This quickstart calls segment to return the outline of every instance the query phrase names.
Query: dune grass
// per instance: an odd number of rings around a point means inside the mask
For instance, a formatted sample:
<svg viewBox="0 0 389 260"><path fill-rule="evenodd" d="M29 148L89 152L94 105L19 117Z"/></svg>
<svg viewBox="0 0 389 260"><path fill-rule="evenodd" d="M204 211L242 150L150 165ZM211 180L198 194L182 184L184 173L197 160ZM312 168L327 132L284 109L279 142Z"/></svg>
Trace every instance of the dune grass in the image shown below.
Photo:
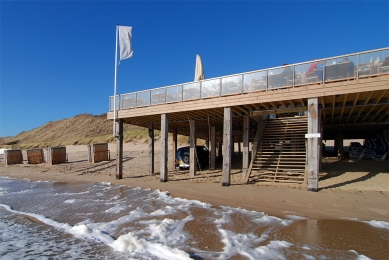
<svg viewBox="0 0 389 260"><path fill-rule="evenodd" d="M115 137L112 136L112 134L105 134L107 135L92 136L88 137L74 138L66 140L59 140L48 142L24 143L14 142L6 144L1 145L2 148L21 149L39 148L54 147L72 145L86 145L94 143L111 143L116 141ZM144 139L146 144L148 141L148 129L143 129L131 130L123 132L123 142L125 143L137 141ZM187 136L178 135L177 140L178 144L189 144L189 137ZM155 129L154 136L157 140L160 135L160 131ZM198 139L197 144L201 145L205 144L205 141L201 139ZM173 134L169 133L169 137Z"/></svg>

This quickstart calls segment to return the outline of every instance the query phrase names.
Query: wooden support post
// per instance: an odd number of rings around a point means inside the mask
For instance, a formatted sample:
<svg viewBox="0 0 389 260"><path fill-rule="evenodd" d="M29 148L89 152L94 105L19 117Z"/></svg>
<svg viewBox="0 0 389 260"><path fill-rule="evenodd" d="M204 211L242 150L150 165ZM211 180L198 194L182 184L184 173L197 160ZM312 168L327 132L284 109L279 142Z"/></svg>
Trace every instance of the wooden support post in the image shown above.
<svg viewBox="0 0 389 260"><path fill-rule="evenodd" d="M168 180L168 115L166 114L161 114L161 150L160 171L160 181L163 182L167 182Z"/></svg>
<svg viewBox="0 0 389 260"><path fill-rule="evenodd" d="M231 107L225 107L224 110L223 136L223 165L222 182L222 186L230 186L231 172L231 154L232 148L231 150L232 136L232 111Z"/></svg>
<svg viewBox="0 0 389 260"><path fill-rule="evenodd" d="M248 183L252 168L255 161L256 156L258 149L259 149L263 134L265 126L264 124L264 120L263 116L260 116L259 121L258 119L256 134L255 136L252 144L251 159L247 172L244 176L243 174L244 181L245 179L244 183Z"/></svg>
<svg viewBox="0 0 389 260"><path fill-rule="evenodd" d="M172 149L173 151L172 150L173 156L173 168L175 168L175 161L177 153L178 146L177 135L177 128L173 129L173 142L172 147L173 145Z"/></svg>
<svg viewBox="0 0 389 260"><path fill-rule="evenodd" d="M318 191L319 164L319 152L318 150L320 137L318 136L319 132L319 121L318 98L308 98L308 127L307 150L307 157L308 173L307 171L308 177L308 185L307 187L308 191Z"/></svg>
<svg viewBox="0 0 389 260"><path fill-rule="evenodd" d="M219 160L223 155L222 153L223 141L222 143L223 137L223 133L221 132L219 132L218 141L218 156Z"/></svg>
<svg viewBox="0 0 389 260"><path fill-rule="evenodd" d="M234 151L235 145L235 140L233 135L232 134L232 130L231 133L231 155L234 156L235 156L235 149Z"/></svg>
<svg viewBox="0 0 389 260"><path fill-rule="evenodd" d="M338 131L336 139L337 139L337 143L336 141L337 146L336 148L338 160L340 160L344 159L344 150L343 141L344 143L343 134L343 130L342 128L338 128Z"/></svg>
<svg viewBox="0 0 389 260"><path fill-rule="evenodd" d="M319 140L319 172L320 173L322 169L322 164L323 146L323 134L324 132L323 127L323 123L321 119L322 119L322 109L320 109L319 112L319 127L321 135L320 139Z"/></svg>
<svg viewBox="0 0 389 260"><path fill-rule="evenodd" d="M212 126L211 129L211 140L210 163L210 170L215 170L216 152L216 130L214 126Z"/></svg>
<svg viewBox="0 0 389 260"><path fill-rule="evenodd" d="M149 172L150 174L154 174L154 127L152 123L151 122L148 126L148 140L149 158Z"/></svg>
<svg viewBox="0 0 389 260"><path fill-rule="evenodd" d="M249 162L249 117L248 115L244 115L243 120L243 145L242 164L242 170L243 176L246 176L248 168Z"/></svg>
<svg viewBox="0 0 389 260"><path fill-rule="evenodd" d="M123 119L118 119L118 121L116 123L117 134L116 141L116 179L122 179L123 159Z"/></svg>
<svg viewBox="0 0 389 260"><path fill-rule="evenodd" d="M189 175L190 177L194 177L196 175L197 161L196 147L197 143L196 132L196 122L195 120L191 120L189 121L190 127L190 154L189 171Z"/></svg>

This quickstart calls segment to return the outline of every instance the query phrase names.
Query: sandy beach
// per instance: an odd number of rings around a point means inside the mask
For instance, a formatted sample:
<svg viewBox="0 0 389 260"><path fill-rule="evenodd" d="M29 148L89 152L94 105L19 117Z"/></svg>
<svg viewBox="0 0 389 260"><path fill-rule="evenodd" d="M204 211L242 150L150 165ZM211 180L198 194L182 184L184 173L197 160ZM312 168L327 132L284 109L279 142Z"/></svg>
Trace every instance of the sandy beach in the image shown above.
<svg viewBox="0 0 389 260"><path fill-rule="evenodd" d="M169 181L165 183L160 183L159 169L160 165L159 142L155 143L155 173L150 175L148 164L148 147L144 140L136 143L124 143L123 179L115 180L115 167L116 144L110 142L109 147L111 160L93 164L87 161L87 146L67 146L68 163L56 165L49 165L45 163L37 165L30 165L24 160L24 164L5 166L2 160L0 164L0 175L18 179L29 179L30 181L45 180L61 182L108 182L115 184L169 191L171 196L176 197L199 200L217 206L229 206L258 211L281 217L291 213L313 219L328 219L351 218L362 220L376 220L389 221L389 178L388 161L378 162L371 160L352 161L348 159L339 161L335 158L324 158L322 168L323 179L319 183L319 192L308 192L301 185L264 183L248 184L243 184L239 155L234 156L230 187L221 187L221 164L218 170L212 171L206 169L198 170L195 178L189 178L189 170L176 170L173 166L172 153L169 149ZM25 159L27 154L23 151Z"/></svg>

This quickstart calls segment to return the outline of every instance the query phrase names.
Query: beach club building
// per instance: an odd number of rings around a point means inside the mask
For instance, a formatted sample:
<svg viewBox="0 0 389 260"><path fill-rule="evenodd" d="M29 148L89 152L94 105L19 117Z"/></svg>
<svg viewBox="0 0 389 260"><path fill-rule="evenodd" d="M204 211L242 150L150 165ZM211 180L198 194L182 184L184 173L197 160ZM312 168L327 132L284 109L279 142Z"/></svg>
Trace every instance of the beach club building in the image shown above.
<svg viewBox="0 0 389 260"><path fill-rule="evenodd" d="M154 173L154 130L161 130L161 158L160 179L162 183L168 181L168 133L172 133L174 155L177 150L177 135L190 136L190 162L189 177L196 177L196 138L205 139L210 150L209 169L214 171L217 158L222 158L222 186L231 185L231 162L234 156L234 147L238 147L242 162L242 176L246 183L259 182L289 182L307 185L307 190L317 191L323 150L323 140L334 140L334 153L340 158L347 156L356 160L364 158L375 160L385 160L389 147L388 139L389 107L389 47L383 48L248 72L225 76L130 93L120 94L110 98L110 108L106 118L116 121L117 149L117 179L122 177L123 124L130 124L149 128L149 151L150 173ZM362 144L352 143L347 155L344 155L343 139L360 139L366 141Z"/></svg>

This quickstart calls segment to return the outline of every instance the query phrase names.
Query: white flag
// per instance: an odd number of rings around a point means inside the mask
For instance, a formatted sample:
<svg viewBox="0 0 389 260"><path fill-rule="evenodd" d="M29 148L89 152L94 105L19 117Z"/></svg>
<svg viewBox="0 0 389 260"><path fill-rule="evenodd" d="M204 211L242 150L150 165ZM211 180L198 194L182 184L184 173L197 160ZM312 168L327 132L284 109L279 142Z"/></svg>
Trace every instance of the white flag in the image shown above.
<svg viewBox="0 0 389 260"><path fill-rule="evenodd" d="M130 58L133 56L132 43L132 27L126 26L119 26L119 34L120 54L120 60L124 60L125 59Z"/></svg>

